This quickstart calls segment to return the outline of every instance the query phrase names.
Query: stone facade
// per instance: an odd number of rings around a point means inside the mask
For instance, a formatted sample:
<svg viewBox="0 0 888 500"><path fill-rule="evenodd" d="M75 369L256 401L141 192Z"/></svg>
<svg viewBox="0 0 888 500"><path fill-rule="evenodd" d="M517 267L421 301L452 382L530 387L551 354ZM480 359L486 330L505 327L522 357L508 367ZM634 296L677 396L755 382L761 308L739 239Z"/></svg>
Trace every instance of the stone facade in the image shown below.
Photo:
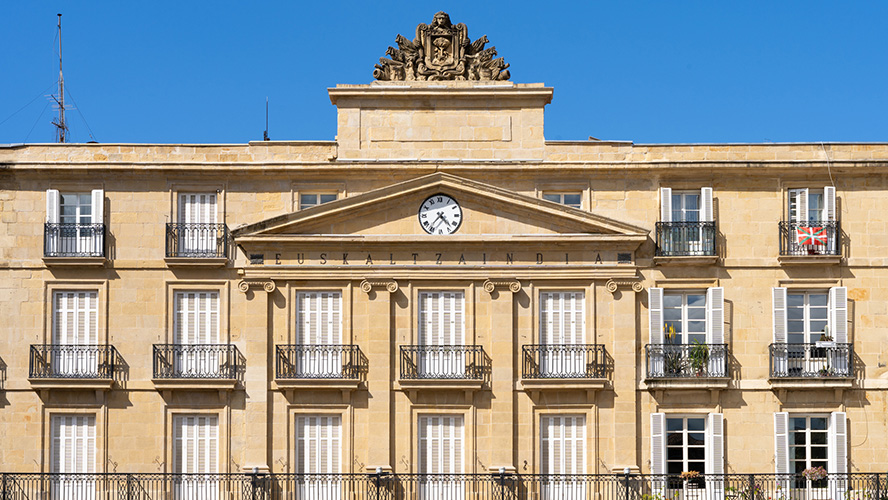
<svg viewBox="0 0 888 500"><path fill-rule="evenodd" d="M847 471L886 471L888 390L886 302L879 292L888 283L888 180L888 144L641 144L599 141L545 141L542 114L553 90L542 85L464 82L379 83L332 87L329 97L338 108L338 139L327 142L257 142L231 145L155 144L49 144L0 147L0 367L0 460L6 472L50 472L53 415L94 415L97 472L173 472L173 420L180 415L212 415L218 419L218 471L296 472L295 423L300 415L333 415L341 417L341 472L418 471L417 425L422 415L460 415L464 423L464 473L499 470L540 473L540 419L557 415L585 416L585 472L652 471L651 415L724 415L724 472L775 472L774 415L847 414ZM853 349L850 376L775 379L769 371L769 345L773 342L772 293L775 286L800 291L847 289L847 338ZM649 338L651 288L672 291L724 289L723 330L728 352L726 377L651 378L645 354ZM112 380L34 376L30 347L53 343L55 291L95 291L98 345L112 345L120 355ZM276 347L297 343L297 293L332 290L341 294L341 344L358 346L364 360L359 374L318 380L280 377ZM219 343L236 345L243 367L231 378L160 378L152 345L175 343L177 292L217 292ZM419 299L424 290L464 293L464 344L481 346L485 359L478 378L411 379L401 347L419 344ZM605 346L604 371L577 378L527 377L525 345L539 344L541 294L555 291L582 292L584 344ZM46 256L47 190L71 193L101 191L105 239L100 256ZM834 187L840 234L836 251L781 255L778 224L788 219L790 189ZM690 192L712 187L713 250L663 256L656 225L661 221L661 188ZM227 256L170 256L166 225L180 220L182 193L214 194L217 220L232 230ZM461 206L464 222L452 236L426 234L416 213L425 199L440 192L455 198ZM334 194L336 201L304 208L299 199L310 194ZM545 194L578 195L579 209L544 200Z"/></svg>

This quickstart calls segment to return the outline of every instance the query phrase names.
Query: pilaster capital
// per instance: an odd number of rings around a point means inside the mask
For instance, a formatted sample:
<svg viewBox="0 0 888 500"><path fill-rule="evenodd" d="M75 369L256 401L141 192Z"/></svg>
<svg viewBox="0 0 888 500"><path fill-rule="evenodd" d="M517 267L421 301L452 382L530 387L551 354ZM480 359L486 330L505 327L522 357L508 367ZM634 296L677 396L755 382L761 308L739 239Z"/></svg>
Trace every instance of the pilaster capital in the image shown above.
<svg viewBox="0 0 888 500"><path fill-rule="evenodd" d="M262 287L266 293L273 293L276 289L276 285L274 281L270 279L242 279L237 286L239 291L246 294L251 287Z"/></svg>
<svg viewBox="0 0 888 500"><path fill-rule="evenodd" d="M516 293L521 290L521 283L516 279L488 279L483 282L483 288L487 293L491 294L499 287L507 287L511 292Z"/></svg>
<svg viewBox="0 0 888 500"><path fill-rule="evenodd" d="M605 285L606 290L612 294L616 292L620 286L630 286L634 292L642 292L644 288L641 281L637 279L609 279Z"/></svg>
<svg viewBox="0 0 888 500"><path fill-rule="evenodd" d="M390 293L398 292L399 286L396 280L392 279L364 279L360 284L360 289L365 293L369 294L374 287L383 287Z"/></svg>

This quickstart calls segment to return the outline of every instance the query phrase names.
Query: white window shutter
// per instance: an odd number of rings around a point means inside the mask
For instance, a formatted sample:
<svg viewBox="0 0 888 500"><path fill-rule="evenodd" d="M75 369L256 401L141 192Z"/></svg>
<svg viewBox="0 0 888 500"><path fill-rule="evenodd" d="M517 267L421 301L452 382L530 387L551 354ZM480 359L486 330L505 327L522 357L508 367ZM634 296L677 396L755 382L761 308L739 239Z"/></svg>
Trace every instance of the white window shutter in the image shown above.
<svg viewBox="0 0 888 500"><path fill-rule="evenodd" d="M666 440L665 417L665 413L651 413L651 474L656 475L666 474Z"/></svg>
<svg viewBox="0 0 888 500"><path fill-rule="evenodd" d="M649 339L651 344L664 344L664 335L663 330L664 326L663 311L663 288L653 287L649 289Z"/></svg>
<svg viewBox="0 0 888 500"><path fill-rule="evenodd" d="M808 221L809 192L808 188L799 190L797 205L798 217L797 221Z"/></svg>
<svg viewBox="0 0 888 500"><path fill-rule="evenodd" d="M60 195L58 190L52 189L48 189L46 192L46 222L53 224L59 223L60 217Z"/></svg>
<svg viewBox="0 0 888 500"><path fill-rule="evenodd" d="M710 344L724 344L724 287L712 287L707 289L707 300L706 304L707 310L707 331Z"/></svg>
<svg viewBox="0 0 888 500"><path fill-rule="evenodd" d="M823 214L820 220L827 221L833 221L837 220L836 207L836 188L833 186L824 186L824 201Z"/></svg>
<svg viewBox="0 0 888 500"><path fill-rule="evenodd" d="M103 217L104 215L104 192L101 188L96 190L92 190L91 194L92 214L92 224L102 224L104 221Z"/></svg>
<svg viewBox="0 0 888 500"><path fill-rule="evenodd" d="M713 189L710 187L703 187L701 190L701 207L700 220L704 222L710 222L714 221L713 196Z"/></svg>
<svg viewBox="0 0 888 500"><path fill-rule="evenodd" d="M775 474L786 474L790 473L789 440L789 418L787 412L776 412L774 415L775 441Z"/></svg>
<svg viewBox="0 0 888 500"><path fill-rule="evenodd" d="M672 212L672 197L671 188L660 188L660 218L661 222L671 222Z"/></svg>
<svg viewBox="0 0 888 500"><path fill-rule="evenodd" d="M787 289L784 287L773 287L772 290L773 329L773 343L787 343Z"/></svg>
<svg viewBox="0 0 888 500"><path fill-rule="evenodd" d="M705 474L724 474L724 431L723 414L719 413L710 413L708 416L706 444L708 448L706 454L706 467Z"/></svg>
<svg viewBox="0 0 888 500"><path fill-rule="evenodd" d="M828 472L832 474L844 474L848 472L847 467L847 424L845 412L834 412L830 414L828 439L829 451Z"/></svg>
<svg viewBox="0 0 888 500"><path fill-rule="evenodd" d="M836 343L848 343L848 329L847 325L848 321L847 312L847 287L832 287L829 291L829 317L828 322L831 335Z"/></svg>

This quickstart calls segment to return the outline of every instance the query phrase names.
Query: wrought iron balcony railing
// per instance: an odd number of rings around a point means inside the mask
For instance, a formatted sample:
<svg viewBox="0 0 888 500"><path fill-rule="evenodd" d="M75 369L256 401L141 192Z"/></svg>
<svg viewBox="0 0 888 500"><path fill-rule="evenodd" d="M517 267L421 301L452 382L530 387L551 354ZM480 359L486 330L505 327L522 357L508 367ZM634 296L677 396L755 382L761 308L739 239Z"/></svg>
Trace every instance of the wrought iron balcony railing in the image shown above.
<svg viewBox="0 0 888 500"><path fill-rule="evenodd" d="M176 258L228 258L229 241L229 229L226 224L176 223L167 223L166 228L166 256Z"/></svg>
<svg viewBox="0 0 888 500"><path fill-rule="evenodd" d="M542 344L540 345L526 345L522 346L523 356L523 362L522 377L528 379L563 379L586 378L604 378L606 365L605 350L603 345L562 345Z"/></svg>
<svg viewBox="0 0 888 500"><path fill-rule="evenodd" d="M697 222L660 222L656 223L657 246L656 251L657 256L671 257L682 256L716 256L716 229L715 222Z"/></svg>
<svg viewBox="0 0 888 500"><path fill-rule="evenodd" d="M825 255L841 255L840 226L839 221L780 221L779 226L780 256Z"/></svg>
<svg viewBox="0 0 888 500"><path fill-rule="evenodd" d="M648 379L685 378L723 378L728 376L727 369L728 348L726 344L713 344L696 343L692 344L649 344L645 346L645 354Z"/></svg>
<svg viewBox="0 0 888 500"><path fill-rule="evenodd" d="M367 360L357 345L317 345L296 344L292 345L276 345L276 378L281 379L358 379L366 372Z"/></svg>
<svg viewBox="0 0 888 500"><path fill-rule="evenodd" d="M104 257L105 228L103 224L45 223L44 240L44 257Z"/></svg>
<svg viewBox="0 0 888 500"><path fill-rule="evenodd" d="M244 365L243 358L236 346L229 344L155 344L153 348L154 354L153 374L155 379L238 379Z"/></svg>
<svg viewBox="0 0 888 500"><path fill-rule="evenodd" d="M118 353L114 347L109 345L30 345L29 378L37 379L113 379L115 372L115 368L122 365Z"/></svg>
<svg viewBox="0 0 888 500"><path fill-rule="evenodd" d="M104 473L86 474L26 473L0 473L0 492L2 498L17 499L57 498L62 499L125 499L258 500L302 499L307 500L572 500L590 499L605 500L633 500L649 498L692 500L762 500L782 498L796 500L884 500L888 494L888 473L829 474L821 479L808 479L802 474L749 474L699 475L690 478L677 475L612 475L550 474L546 475L499 473L477 474L246 474L240 473L224 474Z"/></svg>
<svg viewBox="0 0 888 500"><path fill-rule="evenodd" d="M817 342L796 344L788 343L772 343L769 348L770 354L769 372L771 378L852 378L853 372L852 343Z"/></svg>
<svg viewBox="0 0 888 500"><path fill-rule="evenodd" d="M409 345L400 347L400 374L402 379L469 379L482 380L489 367L489 361L483 350L482 346L476 345L458 346L436 345Z"/></svg>

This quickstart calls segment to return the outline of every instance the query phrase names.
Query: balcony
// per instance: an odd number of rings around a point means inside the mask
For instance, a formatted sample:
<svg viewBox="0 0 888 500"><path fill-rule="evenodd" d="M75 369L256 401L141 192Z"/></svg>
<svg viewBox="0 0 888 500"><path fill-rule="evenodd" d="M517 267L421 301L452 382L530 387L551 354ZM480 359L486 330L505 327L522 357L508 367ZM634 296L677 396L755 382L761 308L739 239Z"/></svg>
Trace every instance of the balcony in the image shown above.
<svg viewBox="0 0 888 500"><path fill-rule="evenodd" d="M888 474L878 473L828 474L824 479L810 480L799 474L748 474L700 475L691 479L675 475L604 474L590 475L571 474L553 475L502 473L493 472L473 474L392 474L388 473L350 474L242 474L96 473L92 474L2 473L2 491L5 498L97 498L142 499L175 498L245 500L269 499L356 500L545 500L578 499L619 500L649 498L662 498L688 500L745 500L775 498L790 498L794 500L859 499L883 499L888 489Z"/></svg>
<svg viewBox="0 0 888 500"><path fill-rule="evenodd" d="M794 264L810 264L839 263L841 258L841 236L840 225L838 221L781 221L779 225L779 259L781 263Z"/></svg>
<svg viewBox="0 0 888 500"><path fill-rule="evenodd" d="M402 389L412 390L421 388L428 389L459 389L470 391L481 389L490 374L490 360L480 345L453 346L445 345L407 345L400 347L400 376L399 383Z"/></svg>
<svg viewBox="0 0 888 500"><path fill-rule="evenodd" d="M527 391L535 392L549 389L556 390L575 389L592 390L605 388L607 381L607 370L610 365L604 345L563 345L544 344L540 345L522 345L522 387Z"/></svg>
<svg viewBox="0 0 888 500"><path fill-rule="evenodd" d="M231 344L154 344L153 349L153 377L156 388L167 390L175 388L186 389L209 389L232 390L240 380L245 364L244 359L237 347Z"/></svg>
<svg viewBox="0 0 888 500"><path fill-rule="evenodd" d="M108 345L30 345L29 380L33 387L41 389L75 389L106 390L112 387L119 372L125 366L115 347Z"/></svg>
<svg viewBox="0 0 888 500"><path fill-rule="evenodd" d="M170 265L183 265L224 266L228 261L230 241L228 226L224 224L176 223L167 223L166 228L166 262Z"/></svg>
<svg viewBox="0 0 888 500"><path fill-rule="evenodd" d="M716 227L714 221L704 222L698 221L694 222L656 222L656 240L657 244L655 258L656 264L708 264L713 263L717 260L716 247Z"/></svg>
<svg viewBox="0 0 888 500"><path fill-rule="evenodd" d="M769 346L770 357L769 372L772 387L780 389L827 388L841 389L851 387L853 382L853 351L851 343L817 342L815 343L774 343Z"/></svg>
<svg viewBox="0 0 888 500"><path fill-rule="evenodd" d="M701 388L718 389L727 387L729 382L728 373L728 349L726 344L713 344L696 343L692 344L649 344L645 346L646 374L646 383L650 389Z"/></svg>
<svg viewBox="0 0 888 500"><path fill-rule="evenodd" d="M343 397L349 396L346 392L355 390L362 382L367 370L368 362L358 345L316 345L294 344L276 346L275 367L275 382L278 388L288 391L291 399L295 390L339 389L344 392Z"/></svg>
<svg viewBox="0 0 888 500"><path fill-rule="evenodd" d="M45 223L44 236L44 261L48 264L77 265L103 265L105 260L105 224Z"/></svg>

